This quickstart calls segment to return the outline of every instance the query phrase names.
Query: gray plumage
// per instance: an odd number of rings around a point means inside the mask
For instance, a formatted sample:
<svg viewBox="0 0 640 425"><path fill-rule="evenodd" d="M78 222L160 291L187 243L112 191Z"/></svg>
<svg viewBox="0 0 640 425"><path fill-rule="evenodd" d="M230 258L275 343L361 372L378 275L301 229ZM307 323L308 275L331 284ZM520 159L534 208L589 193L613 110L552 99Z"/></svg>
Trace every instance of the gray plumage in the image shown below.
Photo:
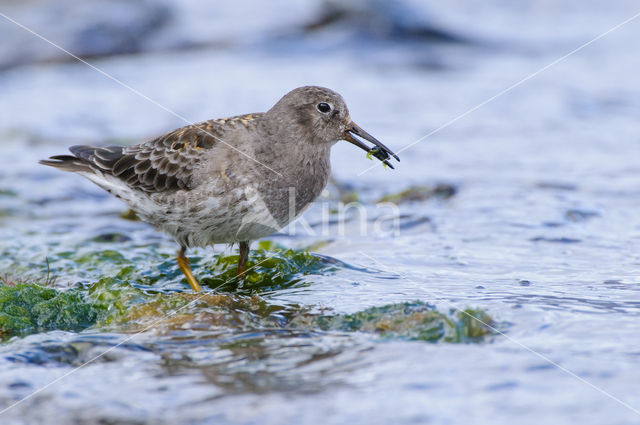
<svg viewBox="0 0 640 425"><path fill-rule="evenodd" d="M145 143L127 147L112 146L106 147L74 146L69 149L73 155L53 156L41 164L80 174L124 201L143 219L174 237L181 246L186 247L249 241L268 236L286 225L302 213L319 195L327 183L330 173L330 149L338 140L345 139L368 151L369 147L350 135L354 134L369 140L381 148L374 155L388 164L389 154L396 156L387 148L352 122L345 102L337 92L321 87L307 86L290 91L267 112L206 121L178 129Z"/></svg>

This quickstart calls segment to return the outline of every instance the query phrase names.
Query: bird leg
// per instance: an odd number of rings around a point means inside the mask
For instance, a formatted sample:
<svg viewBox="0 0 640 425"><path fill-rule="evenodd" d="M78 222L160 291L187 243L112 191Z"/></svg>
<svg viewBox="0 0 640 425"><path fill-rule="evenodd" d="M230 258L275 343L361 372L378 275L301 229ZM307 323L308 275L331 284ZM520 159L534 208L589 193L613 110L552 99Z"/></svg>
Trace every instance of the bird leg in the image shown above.
<svg viewBox="0 0 640 425"><path fill-rule="evenodd" d="M178 253L177 260L178 265L180 269L184 274L189 284L194 292L198 292L201 291L201 287L196 280L193 275L190 268L189 261L185 255L186 248L183 246Z"/></svg>
<svg viewBox="0 0 640 425"><path fill-rule="evenodd" d="M247 261L250 249L249 242L239 242L239 256L237 272L237 277L243 274L245 270L245 265Z"/></svg>

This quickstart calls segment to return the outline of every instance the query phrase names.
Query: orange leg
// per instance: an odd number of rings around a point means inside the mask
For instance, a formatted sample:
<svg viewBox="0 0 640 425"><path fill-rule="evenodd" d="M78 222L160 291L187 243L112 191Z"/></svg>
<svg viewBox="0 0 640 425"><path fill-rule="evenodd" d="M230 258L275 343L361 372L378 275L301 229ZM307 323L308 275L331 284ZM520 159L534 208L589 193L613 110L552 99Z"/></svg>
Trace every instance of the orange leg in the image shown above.
<svg viewBox="0 0 640 425"><path fill-rule="evenodd" d="M198 292L202 290L200 286L193 275L190 268L189 261L185 255L186 247L181 247L181 249L178 253L177 260L178 265L180 269L184 274L189 284L194 292Z"/></svg>

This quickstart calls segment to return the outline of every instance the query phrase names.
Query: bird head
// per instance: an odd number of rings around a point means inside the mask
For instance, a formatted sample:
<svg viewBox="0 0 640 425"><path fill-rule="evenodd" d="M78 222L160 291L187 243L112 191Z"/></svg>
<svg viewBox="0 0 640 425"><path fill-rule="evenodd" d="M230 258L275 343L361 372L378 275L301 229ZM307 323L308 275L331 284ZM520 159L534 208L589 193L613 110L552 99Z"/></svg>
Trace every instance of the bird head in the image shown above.
<svg viewBox="0 0 640 425"><path fill-rule="evenodd" d="M306 141L322 146L330 146L341 140L347 141L370 153L388 166L393 167L388 161L392 156L399 162L399 157L378 140L353 122L346 104L341 95L334 91L323 87L311 86L303 86L295 89L285 95L267 114L273 120L280 121L281 125L279 127L299 135L300 140ZM368 146L361 139L371 142L375 147Z"/></svg>

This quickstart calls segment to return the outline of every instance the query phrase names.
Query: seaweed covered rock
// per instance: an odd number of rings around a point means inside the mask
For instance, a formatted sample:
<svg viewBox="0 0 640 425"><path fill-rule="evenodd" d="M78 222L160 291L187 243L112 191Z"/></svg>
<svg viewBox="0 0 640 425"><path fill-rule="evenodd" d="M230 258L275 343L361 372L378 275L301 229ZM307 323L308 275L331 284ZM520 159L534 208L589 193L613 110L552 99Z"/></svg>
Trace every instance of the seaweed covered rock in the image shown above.
<svg viewBox="0 0 640 425"><path fill-rule="evenodd" d="M19 283L15 285L0 284L0 337L7 337L51 330L81 330L95 324L101 312L100 308L86 301L82 294L74 291L63 291L32 284Z"/></svg>
<svg viewBox="0 0 640 425"><path fill-rule="evenodd" d="M318 327L324 330L345 331L354 331L375 333L385 338L415 340L433 342L476 342L491 334L494 328L494 320L481 310L468 309L460 311L453 310L446 314L439 311L427 303L416 301L410 303L392 304L379 307L372 307L362 311L351 314L327 316L316 316L302 315L295 318L291 324L297 327Z"/></svg>
<svg viewBox="0 0 640 425"><path fill-rule="evenodd" d="M299 250L282 248L269 241L259 242L258 248L252 251L246 266L246 273L240 278L236 278L238 255L225 256L217 255L211 264L203 264L207 269L209 277L201 278L200 283L216 290L227 291L248 294L282 289L304 284L304 275L331 273L336 270L336 262L326 257Z"/></svg>
<svg viewBox="0 0 640 425"><path fill-rule="evenodd" d="M494 330L492 319L482 310L442 311L422 301L372 307L350 314L337 314L331 310L288 303L282 304L271 302L264 295L292 287L313 284L313 275L324 275L335 272L345 265L337 260L308 252L280 247L271 242L261 242L253 252L243 276L236 276L237 256L220 254L193 258L198 277L207 291L195 294L183 291L182 276L169 254L164 253L144 267L139 263L152 255L145 251L138 252L131 258L126 258L115 250L97 250L83 249L58 255L67 262L54 266L69 265L81 266L88 279L71 288L63 289L53 287L48 277L44 285L0 279L0 337L20 336L51 330L78 331L93 326L98 330L130 331L183 332L243 330L261 332L267 330L304 332L365 332L385 338L438 342L462 342L481 341Z"/></svg>
<svg viewBox="0 0 640 425"><path fill-rule="evenodd" d="M223 328L231 328L235 330L254 330L278 327L280 318L278 312L284 311L283 307L269 304L258 296L243 296L207 293L202 294L184 293L159 294L151 301L131 307L127 313L119 317L119 324L126 327L130 330L141 330L153 327L156 332L169 332L174 330L187 329L207 330Z"/></svg>
<svg viewBox="0 0 640 425"><path fill-rule="evenodd" d="M108 279L103 279L87 288L77 288L64 291L32 284L0 285L0 337L7 337L51 330L78 331L94 325L129 331L143 331L153 328L157 331L166 332L183 329L196 330L219 328L251 330L282 329L313 332L317 331L362 332L376 334L384 338L437 342L479 342L494 331L494 320L483 311L470 309L443 313L426 303L420 301L369 308L352 314L319 314L310 312L309 308L296 305L283 306L271 304L257 295L202 293L151 293Z"/></svg>
<svg viewBox="0 0 640 425"><path fill-rule="evenodd" d="M380 198L377 202L391 202L397 204L409 202L421 202L432 198L443 199L448 199L455 195L458 189L453 185L444 183L433 186L423 185L412 186L400 192L396 193L388 194Z"/></svg>

